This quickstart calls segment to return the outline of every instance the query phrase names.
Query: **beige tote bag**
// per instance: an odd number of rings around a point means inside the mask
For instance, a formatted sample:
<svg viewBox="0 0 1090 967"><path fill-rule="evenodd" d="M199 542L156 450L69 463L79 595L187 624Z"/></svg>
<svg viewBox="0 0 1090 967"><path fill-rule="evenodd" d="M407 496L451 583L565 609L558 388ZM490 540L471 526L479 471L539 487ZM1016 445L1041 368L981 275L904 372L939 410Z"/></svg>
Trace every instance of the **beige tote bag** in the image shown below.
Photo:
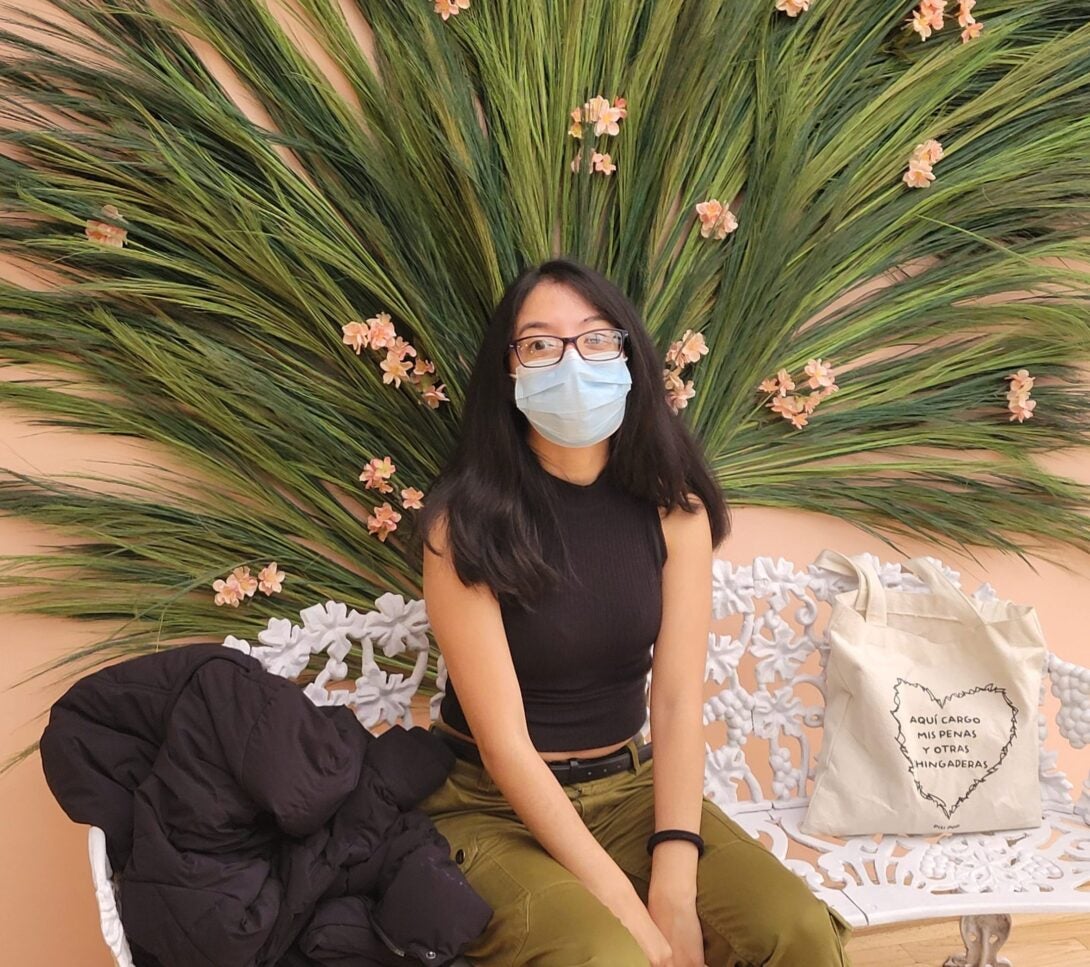
<svg viewBox="0 0 1090 967"><path fill-rule="evenodd" d="M826 548L814 564L858 580L858 589L836 594L827 630L830 649L826 671L826 711L822 747L817 758L813 793L801 828L803 832L847 835L880 833L909 834L1006 830L1039 826L1042 817L1039 777L1037 712L1047 647L1034 608L1001 600L975 603L922 556L904 566L928 585L927 592L888 591L862 555L851 558Z"/></svg>

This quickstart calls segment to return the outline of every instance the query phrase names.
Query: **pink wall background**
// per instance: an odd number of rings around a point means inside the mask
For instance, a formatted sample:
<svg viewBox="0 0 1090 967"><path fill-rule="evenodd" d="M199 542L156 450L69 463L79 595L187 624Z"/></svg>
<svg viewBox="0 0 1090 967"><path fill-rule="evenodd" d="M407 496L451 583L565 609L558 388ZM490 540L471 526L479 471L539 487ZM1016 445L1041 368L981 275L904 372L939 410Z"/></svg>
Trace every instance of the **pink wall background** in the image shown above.
<svg viewBox="0 0 1090 967"><path fill-rule="evenodd" d="M37 755L0 778L0 851L4 870L0 888L0 934L5 940L0 962L35 967L62 964L109 967L112 962L100 937L86 851L86 828L69 822L46 787ZM939 552L924 542L904 542L906 555L931 554L959 570L963 587L969 592L988 580L1001 596L1036 605L1049 647L1065 659L1087 661L1083 612L1088 587L1085 555L1066 554L1063 560L1073 571L1034 559L1038 575L1016 558L981 551L979 565L966 557ZM48 678L8 690L47 661L101 635L74 622L29 616L5 616L5 659L0 674L0 755L6 756L38 738L46 720L42 712L67 687ZM734 511L734 532L719 556L741 564L759 555L782 556L801 569L826 546L851 554L869 550L887 561L900 559L880 542L835 519L802 513L742 508ZM29 473L110 470L102 462L132 459L134 446L106 447L88 437L37 429L5 412L0 415L0 466ZM0 522L0 547L5 554L36 552L59 537L8 518ZM1081 784L1090 766L1087 756L1064 747L1059 765ZM1082 457L1065 463L1054 458L1053 468L1090 481L1090 459ZM1055 747L1054 698L1048 699L1050 733Z"/></svg>
<svg viewBox="0 0 1090 967"><path fill-rule="evenodd" d="M28 967L63 964L106 967L113 963L101 939L86 852L86 828L69 822L45 786L37 755L0 777L0 853L4 869L0 884L0 936L4 937L0 962ZM928 553L960 571L963 588L970 592L987 580L1002 597L1036 605L1049 647L1065 659L1088 661L1083 608L1089 588L1087 555L1057 552L1059 565L1034 558L1036 572L1014 556L979 550L976 561L923 542L898 540L908 557ZM44 711L68 686L54 676L15 688L11 687L53 658L104 635L110 628L31 616L5 615L4 661L0 670L0 757L5 757L36 739L45 725ZM782 556L801 569L826 546L851 554L869 550L887 561L900 559L889 547L835 518L797 512L734 508L734 531L719 555L741 564L761 555ZM148 447L34 427L25 414L0 410L0 467L36 475L88 472L123 475L123 464L137 458L165 461ZM0 554L34 553L64 538L14 519L0 519ZM1048 468L1090 484L1089 452L1055 454L1045 462ZM1087 755L1064 749L1059 764L1080 785L1090 767ZM37 285L11 261L0 264L0 278L26 285ZM1054 699L1049 695L1047 707L1055 747ZM40 9L40 2L21 0L22 9ZM27 373L8 369L0 378L12 379Z"/></svg>

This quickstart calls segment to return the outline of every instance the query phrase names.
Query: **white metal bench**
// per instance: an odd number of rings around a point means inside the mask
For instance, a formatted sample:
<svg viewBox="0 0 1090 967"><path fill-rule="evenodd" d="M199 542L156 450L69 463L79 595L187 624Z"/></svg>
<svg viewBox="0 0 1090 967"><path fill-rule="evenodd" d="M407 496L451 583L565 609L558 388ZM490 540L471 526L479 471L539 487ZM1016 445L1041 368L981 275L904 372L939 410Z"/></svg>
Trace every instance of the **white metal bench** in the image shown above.
<svg viewBox="0 0 1090 967"><path fill-rule="evenodd" d="M1090 912L1090 802L1090 777L1073 799L1072 784L1056 765L1057 753L1044 747L1048 727L1042 714L1039 723L1044 823L1034 830L928 836L816 837L799 831L812 781L823 714L825 640L819 625L823 604L854 582L810 563L802 573L782 558L759 557L742 567L716 559L713 572L713 630L709 637L704 714L707 730L705 791L855 927L948 916L959 917L966 950L947 959L949 967L997 967L1008 962L997 953L1010 931L1010 914ZM316 680L303 688L315 704L351 704L364 727L422 724L413 714L413 700L429 662L425 602L385 593L376 600L376 610L362 613L332 601L303 610L300 625L286 619L272 619L255 646L230 636L223 643L256 656L270 672L295 679L317 652L330 656ZM1050 654L1047 679L1060 703L1057 725L1060 735L1077 749L1090 744L1090 671ZM89 828L90 858L104 937L120 967L133 965L121 925L102 830ZM913 574L868 555L885 586L907 591L925 589ZM387 657L402 656L414 665L408 674L383 672L375 661L376 648ZM770 764L771 780L767 785L751 766L762 759ZM982 600L997 596L986 583L972 595ZM430 698L427 716L436 717L440 695ZM442 689L447 674L440 658L437 682ZM959 575L932 558L957 584ZM348 663L362 672L349 683Z"/></svg>

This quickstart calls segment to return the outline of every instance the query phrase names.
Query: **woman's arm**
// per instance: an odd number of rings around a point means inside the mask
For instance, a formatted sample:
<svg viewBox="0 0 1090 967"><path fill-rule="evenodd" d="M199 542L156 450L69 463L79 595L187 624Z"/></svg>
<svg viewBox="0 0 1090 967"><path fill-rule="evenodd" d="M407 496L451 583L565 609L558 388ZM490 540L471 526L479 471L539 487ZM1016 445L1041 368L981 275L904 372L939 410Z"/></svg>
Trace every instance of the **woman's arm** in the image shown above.
<svg viewBox="0 0 1090 967"><path fill-rule="evenodd" d="M703 689L712 603L712 547L709 521L702 502L696 495L689 495L699 508L695 514L676 507L662 520L667 547L667 559L663 569L663 616L653 655L650 707L656 830L674 828L700 832L704 781L705 743L702 717ZM698 852L693 844L683 841L668 840L654 847L649 899L657 896L691 904L695 901Z"/></svg>
<svg viewBox="0 0 1090 967"><path fill-rule="evenodd" d="M440 516L430 540L441 552L433 555L425 544L423 570L424 595L428 617L485 767L505 798L543 848L572 873L622 921L649 953L670 949L628 878L588 829L551 770L534 747L528 731L522 698L497 600L485 585L466 587L457 576L449 556L444 517Z"/></svg>

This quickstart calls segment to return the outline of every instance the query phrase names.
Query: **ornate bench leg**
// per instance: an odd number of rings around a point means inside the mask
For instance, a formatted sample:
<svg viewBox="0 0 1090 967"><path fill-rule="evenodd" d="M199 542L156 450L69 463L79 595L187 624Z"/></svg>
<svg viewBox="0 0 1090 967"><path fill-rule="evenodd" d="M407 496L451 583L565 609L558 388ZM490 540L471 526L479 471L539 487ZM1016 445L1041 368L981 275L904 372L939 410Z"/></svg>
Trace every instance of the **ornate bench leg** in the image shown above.
<svg viewBox="0 0 1090 967"><path fill-rule="evenodd" d="M965 954L953 954L944 963L944 967L1011 967L1011 963L1007 958L1000 956L998 952L1011 933L1011 916L1006 914L962 916L960 923L960 932L966 948Z"/></svg>

